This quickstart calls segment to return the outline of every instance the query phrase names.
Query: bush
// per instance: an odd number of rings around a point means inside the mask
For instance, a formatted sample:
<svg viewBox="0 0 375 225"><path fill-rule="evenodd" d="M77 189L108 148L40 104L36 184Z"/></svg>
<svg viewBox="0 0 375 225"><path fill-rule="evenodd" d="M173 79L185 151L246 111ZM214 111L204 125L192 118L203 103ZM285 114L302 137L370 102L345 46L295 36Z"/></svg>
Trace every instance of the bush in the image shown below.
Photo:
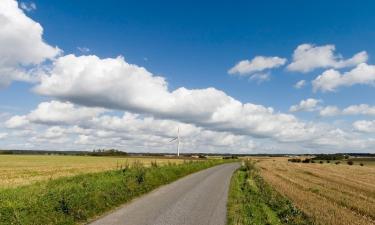
<svg viewBox="0 0 375 225"><path fill-rule="evenodd" d="M291 158L293 159L288 159L289 162L300 163L302 160L299 158Z"/></svg>
<svg viewBox="0 0 375 225"><path fill-rule="evenodd" d="M311 163L315 163L315 161L313 160L311 160Z"/></svg>
<svg viewBox="0 0 375 225"><path fill-rule="evenodd" d="M350 160L348 161L347 162L348 165L353 165L354 163L354 162Z"/></svg>
<svg viewBox="0 0 375 225"><path fill-rule="evenodd" d="M360 166L364 166L364 163L360 163Z"/></svg>
<svg viewBox="0 0 375 225"><path fill-rule="evenodd" d="M328 163L330 163L330 160L325 161Z"/></svg>
<svg viewBox="0 0 375 225"><path fill-rule="evenodd" d="M336 161L335 164L338 165L342 162L339 161Z"/></svg>
<svg viewBox="0 0 375 225"><path fill-rule="evenodd" d="M311 159L309 158L307 158L303 160L302 163L310 163L311 161Z"/></svg>
<svg viewBox="0 0 375 225"><path fill-rule="evenodd" d="M325 163L323 161L319 161L320 165L321 164Z"/></svg>

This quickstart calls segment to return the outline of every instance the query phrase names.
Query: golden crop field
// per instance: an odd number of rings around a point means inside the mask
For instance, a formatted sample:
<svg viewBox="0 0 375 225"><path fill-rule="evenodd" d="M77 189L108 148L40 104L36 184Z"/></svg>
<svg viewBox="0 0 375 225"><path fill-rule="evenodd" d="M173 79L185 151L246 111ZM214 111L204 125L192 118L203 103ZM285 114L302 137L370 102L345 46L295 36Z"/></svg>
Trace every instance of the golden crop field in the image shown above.
<svg viewBox="0 0 375 225"><path fill-rule="evenodd" d="M151 162L155 161L159 164L164 164L168 162L173 162L178 163L183 162L183 159L154 158L148 157L108 157L86 156L70 156L48 155L0 155L0 188L6 188L29 184L37 181L57 178L57 177L77 175L76 174L102 171L115 169L126 164L132 165L136 161L143 163L146 166L151 164Z"/></svg>
<svg viewBox="0 0 375 225"><path fill-rule="evenodd" d="M313 219L317 224L324 225L375 225L375 165L370 163L364 166L355 165L351 166L344 164L336 165L333 163L296 163L288 162L286 158L264 158L257 159L263 178L278 191L293 201L295 205Z"/></svg>

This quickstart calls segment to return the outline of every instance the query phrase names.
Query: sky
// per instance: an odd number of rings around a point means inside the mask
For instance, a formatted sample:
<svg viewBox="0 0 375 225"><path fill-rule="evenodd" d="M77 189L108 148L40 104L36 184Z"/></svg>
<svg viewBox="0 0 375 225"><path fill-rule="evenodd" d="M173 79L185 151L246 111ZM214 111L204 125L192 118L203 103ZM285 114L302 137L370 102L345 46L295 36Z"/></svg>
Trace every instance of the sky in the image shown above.
<svg viewBox="0 0 375 225"><path fill-rule="evenodd" d="M205 1L104 1L1 0L0 8L0 149L85 150L112 148L130 152L175 152L177 143L171 141L180 129L181 152L260 153L290 153L375 152L375 100L374 95L375 73L374 56L375 24L375 3L371 1L286 1L233 1L229 2Z"/></svg>

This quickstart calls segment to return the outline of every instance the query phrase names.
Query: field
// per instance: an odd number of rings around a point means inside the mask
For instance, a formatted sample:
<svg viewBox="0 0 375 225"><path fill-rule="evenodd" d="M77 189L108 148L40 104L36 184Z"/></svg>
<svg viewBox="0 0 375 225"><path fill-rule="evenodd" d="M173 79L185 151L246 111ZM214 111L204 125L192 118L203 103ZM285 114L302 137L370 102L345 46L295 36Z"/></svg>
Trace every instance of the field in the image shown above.
<svg viewBox="0 0 375 225"><path fill-rule="evenodd" d="M136 161L140 162L146 166L148 166L155 161L159 164L165 164L169 162L181 163L185 160L181 159L155 158L145 157L141 158L131 157L114 157L80 156L39 155L0 155L0 188L16 187L17 186L30 184L39 181L58 178L58 177L71 176L83 173L97 172L116 169L127 164L131 165Z"/></svg>
<svg viewBox="0 0 375 225"><path fill-rule="evenodd" d="M288 198L301 210L317 224L324 225L366 225L375 224L375 165L373 161L369 159L354 159L355 164L351 166L346 164L344 161L337 165L332 162L314 163L292 163L287 161L287 158L252 158L258 161L257 165L264 180L280 193ZM360 161L364 163L364 167L359 165Z"/></svg>
<svg viewBox="0 0 375 225"><path fill-rule="evenodd" d="M26 185L21 185L9 188L0 189L0 224L33 224L37 225L52 224L79 224L86 223L98 216L116 207L156 188L162 185L167 184L189 174L226 162L231 162L231 160L185 160L163 159L160 163L167 164L162 166L159 164L150 162L150 167L140 163L140 159L130 158L135 162L127 166L117 166L117 157L111 160L115 160L109 163L106 171L91 173L83 172L86 166L90 168L95 166L91 160L100 160L100 158L82 158L78 157L73 159L79 159L77 165L83 165L79 167L74 167L78 174L74 176L64 176L53 179L46 179ZM59 157L53 156L53 158L44 158L51 160L47 165L51 168L55 168L59 164L53 165L53 161ZM147 159L142 158L143 161L148 160L156 161L157 159ZM91 162L87 164L82 162L87 160ZM16 161L17 157L11 159ZM63 157L61 159L67 160L67 158ZM124 160L131 160L128 157ZM72 164L72 160L68 160ZM100 165L99 161L95 161Z"/></svg>

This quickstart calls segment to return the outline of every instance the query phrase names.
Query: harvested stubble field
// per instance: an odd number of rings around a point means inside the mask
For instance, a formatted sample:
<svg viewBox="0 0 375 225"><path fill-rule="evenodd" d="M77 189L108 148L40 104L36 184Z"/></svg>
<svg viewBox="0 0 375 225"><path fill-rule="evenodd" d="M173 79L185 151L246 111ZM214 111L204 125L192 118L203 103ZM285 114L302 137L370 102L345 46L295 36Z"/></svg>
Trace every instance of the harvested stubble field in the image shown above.
<svg viewBox="0 0 375 225"><path fill-rule="evenodd" d="M48 155L0 155L0 189L30 184L39 181L58 178L61 177L77 175L83 173L99 172L100 171L112 170L128 164L132 165L136 161L141 163L148 167L151 163L156 161L159 165L166 164L169 162L177 163L181 163L185 160L181 159L155 158L147 157L108 157L86 156L70 156Z"/></svg>
<svg viewBox="0 0 375 225"><path fill-rule="evenodd" d="M290 199L300 209L313 219L316 224L327 225L366 225L375 224L375 167L370 164L364 166L354 165L350 166L343 163L336 165L333 163L292 163L287 161L287 158L259 158L257 164L263 177L267 183L271 184L276 190Z"/></svg>

